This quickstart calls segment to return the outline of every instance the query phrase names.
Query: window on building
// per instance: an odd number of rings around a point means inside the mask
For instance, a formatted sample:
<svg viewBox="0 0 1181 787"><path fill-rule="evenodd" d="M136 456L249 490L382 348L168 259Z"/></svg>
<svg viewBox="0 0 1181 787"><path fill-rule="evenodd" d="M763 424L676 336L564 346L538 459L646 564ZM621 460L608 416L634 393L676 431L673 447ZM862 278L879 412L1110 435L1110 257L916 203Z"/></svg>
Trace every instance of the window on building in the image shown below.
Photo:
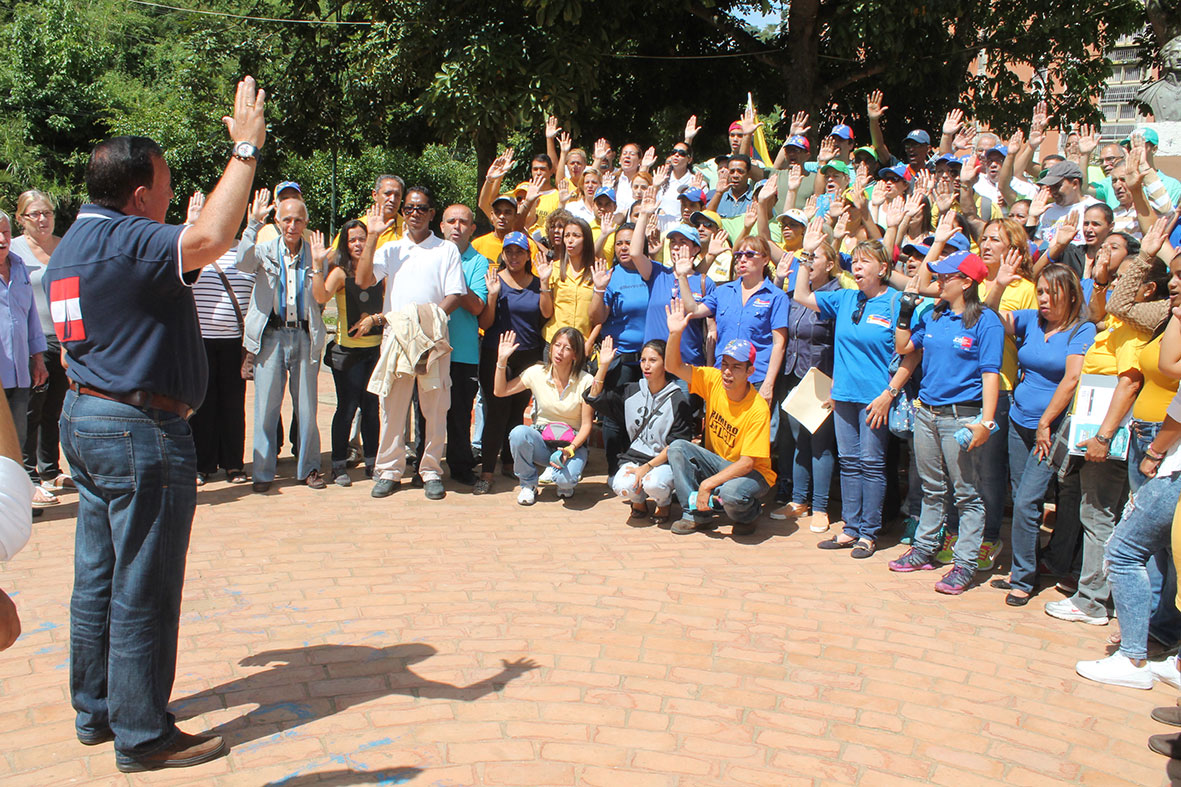
<svg viewBox="0 0 1181 787"><path fill-rule="evenodd" d="M1130 104L1125 104L1120 106L1120 119L1123 120L1134 119L1136 114L1134 106Z"/></svg>

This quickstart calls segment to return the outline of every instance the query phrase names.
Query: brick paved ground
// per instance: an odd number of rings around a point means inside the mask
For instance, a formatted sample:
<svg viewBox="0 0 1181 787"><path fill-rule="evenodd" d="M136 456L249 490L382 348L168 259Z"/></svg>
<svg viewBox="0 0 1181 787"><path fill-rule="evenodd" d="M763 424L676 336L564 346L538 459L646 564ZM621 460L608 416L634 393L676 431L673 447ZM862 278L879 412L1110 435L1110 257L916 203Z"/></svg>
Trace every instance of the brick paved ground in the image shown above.
<svg viewBox="0 0 1181 787"><path fill-rule="evenodd" d="M1162 784L1165 760L1146 749L1146 736L1166 730L1148 719L1151 708L1177 699L1166 687L1147 692L1091 684L1074 675L1075 660L1102 656L1110 629L1052 621L1040 609L1052 590L1021 611L1004 606L1002 592L981 586L958 598L939 597L930 588L938 575L890 575L884 566L895 546L864 562L813 548L817 535L765 520L754 537L732 539L727 532L676 537L663 528L634 529L625 525L626 506L608 498L601 466L566 507L547 492L533 509L519 508L507 480L482 500L450 487L445 503L432 503L407 485L386 501L369 498L369 482L317 492L285 482L263 497L218 481L201 490L189 559L173 707L187 730L218 729L234 747L228 758L196 768L129 778L115 772L111 744L89 749L75 742L66 686L74 497L38 521L32 543L0 576L21 610L25 634L0 660L0 779L8 787L68 784L335 785L783 785L930 783L944 785Z"/></svg>

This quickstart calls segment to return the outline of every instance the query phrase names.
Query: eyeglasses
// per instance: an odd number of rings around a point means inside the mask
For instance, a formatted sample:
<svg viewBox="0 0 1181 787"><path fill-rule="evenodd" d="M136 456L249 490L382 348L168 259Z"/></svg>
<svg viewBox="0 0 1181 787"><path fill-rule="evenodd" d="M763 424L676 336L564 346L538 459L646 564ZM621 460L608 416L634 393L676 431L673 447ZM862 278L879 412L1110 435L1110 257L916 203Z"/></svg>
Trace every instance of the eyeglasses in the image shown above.
<svg viewBox="0 0 1181 787"><path fill-rule="evenodd" d="M417 212L420 213L427 213L431 211L431 207L424 205L404 205L402 209L404 214L408 214Z"/></svg>
<svg viewBox="0 0 1181 787"><path fill-rule="evenodd" d="M956 272L958 273L942 274L936 274L936 279L940 284L948 282L958 278L966 278L963 274Z"/></svg>
<svg viewBox="0 0 1181 787"><path fill-rule="evenodd" d="M737 259L753 259L762 256L760 252L753 250L745 250L743 251L736 251L732 253L732 256Z"/></svg>
<svg viewBox="0 0 1181 787"><path fill-rule="evenodd" d="M24 213L23 216L30 219L51 218L56 214L52 210L46 211L32 211Z"/></svg>
<svg viewBox="0 0 1181 787"><path fill-rule="evenodd" d="M858 324L860 323L868 301L867 297L860 300L857 308L851 316L853 324Z"/></svg>
<svg viewBox="0 0 1181 787"><path fill-rule="evenodd" d="M689 154L687 150L674 148L671 153L672 156L688 156Z"/></svg>

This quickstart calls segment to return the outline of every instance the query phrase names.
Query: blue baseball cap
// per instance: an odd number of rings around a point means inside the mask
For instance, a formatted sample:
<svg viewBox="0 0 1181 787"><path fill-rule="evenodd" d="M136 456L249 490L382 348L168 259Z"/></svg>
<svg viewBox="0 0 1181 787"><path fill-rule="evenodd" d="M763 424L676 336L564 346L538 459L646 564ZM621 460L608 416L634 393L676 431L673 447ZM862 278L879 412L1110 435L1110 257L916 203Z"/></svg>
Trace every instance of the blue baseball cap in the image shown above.
<svg viewBox="0 0 1181 787"><path fill-rule="evenodd" d="M828 136L834 136L851 142L854 138L853 130L847 124L838 124L833 127Z"/></svg>
<svg viewBox="0 0 1181 787"><path fill-rule="evenodd" d="M925 130L919 129L912 130L906 137L904 141L907 141L927 145L931 144L931 140L929 134Z"/></svg>
<svg viewBox="0 0 1181 787"><path fill-rule="evenodd" d="M790 136L784 143L782 147L797 147L802 149L805 151L810 151L810 144L806 137L799 135Z"/></svg>
<svg viewBox="0 0 1181 787"><path fill-rule="evenodd" d="M949 153L943 153L935 159L932 164L947 163L949 167L962 168L963 160Z"/></svg>
<svg viewBox="0 0 1181 787"><path fill-rule="evenodd" d="M666 234L666 238L671 238L671 235L678 234L694 243L700 247L700 236L696 228L682 223L678 223L669 229Z"/></svg>
<svg viewBox="0 0 1181 787"><path fill-rule="evenodd" d="M754 364L756 355L756 350L754 346L750 341L739 339L735 339L727 343L721 354L737 361Z"/></svg>
<svg viewBox="0 0 1181 787"><path fill-rule="evenodd" d="M616 194L615 189L608 187L601 187L594 193L594 199L596 200L601 196L606 196L613 202L617 203Z"/></svg>
<svg viewBox="0 0 1181 787"><path fill-rule="evenodd" d="M900 164L892 167L884 167L879 169L877 173L877 179L882 180L891 179L909 182L908 172L909 168L904 164Z"/></svg>
<svg viewBox="0 0 1181 787"><path fill-rule="evenodd" d="M986 151L984 155L986 156L991 153L999 154L1002 158L1007 157L1008 153L1008 148L1004 145L998 145Z"/></svg>
<svg viewBox="0 0 1181 787"><path fill-rule="evenodd" d="M276 197L285 190L292 189L302 195L302 191L300 186L297 182L291 181L286 181L278 183L274 190Z"/></svg>
<svg viewBox="0 0 1181 787"><path fill-rule="evenodd" d="M961 232L957 232L946 242L945 247L954 249L958 251L965 251L970 249L970 242L966 236ZM923 242L929 249L930 245L934 243L934 235L926 237Z"/></svg>
<svg viewBox="0 0 1181 787"><path fill-rule="evenodd" d="M987 276L987 267L979 256L966 250L960 250L941 259L927 264L929 269L933 274L945 274L961 273L977 283L982 282Z"/></svg>
<svg viewBox="0 0 1181 787"><path fill-rule="evenodd" d="M904 253L912 257L925 258L926 254L931 250L929 245L911 241L903 244L899 249Z"/></svg>
<svg viewBox="0 0 1181 787"><path fill-rule="evenodd" d="M678 196L679 199L684 199L691 202L704 204L706 201L704 191L697 187L690 186L682 190Z"/></svg>
<svg viewBox="0 0 1181 787"><path fill-rule="evenodd" d="M513 246L529 251L530 247L529 240L525 233L521 232L511 232L504 237L502 249Z"/></svg>

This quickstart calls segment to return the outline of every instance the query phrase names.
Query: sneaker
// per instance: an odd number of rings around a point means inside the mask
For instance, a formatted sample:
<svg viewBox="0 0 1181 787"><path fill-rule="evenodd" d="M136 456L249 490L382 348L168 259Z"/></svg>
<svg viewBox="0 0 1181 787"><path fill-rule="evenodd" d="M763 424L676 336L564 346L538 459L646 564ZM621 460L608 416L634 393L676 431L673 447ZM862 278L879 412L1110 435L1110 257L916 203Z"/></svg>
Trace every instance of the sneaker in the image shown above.
<svg viewBox="0 0 1181 787"><path fill-rule="evenodd" d="M912 545L919 521L916 517L908 516L903 520L903 534L899 543L906 545Z"/></svg>
<svg viewBox="0 0 1181 787"><path fill-rule="evenodd" d="M951 533L944 527L942 544L940 549L935 556L935 561L942 564L947 564L954 561L954 547L958 539L958 534Z"/></svg>
<svg viewBox="0 0 1181 787"><path fill-rule="evenodd" d="M813 514L810 520L809 530L814 533L824 533L828 531L830 526L829 518L826 511L821 511Z"/></svg>
<svg viewBox="0 0 1181 787"><path fill-rule="evenodd" d="M1176 658L1175 656L1171 656L1162 660L1153 662L1149 661L1149 668L1155 680L1162 682L1174 688L1181 689L1181 673L1178 669Z"/></svg>
<svg viewBox="0 0 1181 787"><path fill-rule="evenodd" d="M538 480L539 485L553 485L555 482L553 477L554 469L551 467L547 466L541 474Z"/></svg>
<svg viewBox="0 0 1181 787"><path fill-rule="evenodd" d="M1090 625L1101 626L1107 625L1110 619L1106 616L1090 616L1077 608L1070 598L1049 602L1045 606L1045 614L1060 620L1085 623Z"/></svg>
<svg viewBox="0 0 1181 787"><path fill-rule="evenodd" d="M446 494L444 484L440 479L432 479L425 481L424 487L425 497L429 500L440 500L444 498Z"/></svg>
<svg viewBox="0 0 1181 787"><path fill-rule="evenodd" d="M960 566L954 566L951 570L944 575L934 586L936 592L949 595L960 595L970 586L976 572Z"/></svg>
<svg viewBox="0 0 1181 787"><path fill-rule="evenodd" d="M326 483L321 472L317 470L312 470L306 478L306 484L309 488L319 490L326 488Z"/></svg>
<svg viewBox="0 0 1181 787"><path fill-rule="evenodd" d="M574 494L574 488L567 488L557 487L556 490L557 497L560 499L571 499Z"/></svg>
<svg viewBox="0 0 1181 787"><path fill-rule="evenodd" d="M179 732L172 744L164 749L142 757L135 758L120 754L116 754L116 766L120 772L130 773L169 768L187 767L210 761L222 755L227 749L223 738L213 735L195 735Z"/></svg>
<svg viewBox="0 0 1181 787"><path fill-rule="evenodd" d="M490 479L478 478L473 488L473 495L484 495L490 493L492 486L492 480Z"/></svg>
<svg viewBox="0 0 1181 787"><path fill-rule="evenodd" d="M536 490L533 488L525 487L521 487L517 499L518 504L524 506L529 506L534 504L536 500Z"/></svg>
<svg viewBox="0 0 1181 787"><path fill-rule="evenodd" d="M978 557L977 564L978 570L985 571L991 570L994 566L996 560L1004 546L1004 542L999 537L996 541L992 542L987 541L983 542Z"/></svg>
<svg viewBox="0 0 1181 787"><path fill-rule="evenodd" d="M371 490L371 497L378 498L384 498L390 496L395 490L399 484L399 480L382 478L377 480Z"/></svg>
<svg viewBox="0 0 1181 787"><path fill-rule="evenodd" d="M1075 669L1080 676L1097 682L1124 687L1148 690L1152 688L1154 681L1154 675L1147 664L1139 667L1135 666L1129 658L1119 652L1103 659L1077 662Z"/></svg>
<svg viewBox="0 0 1181 787"><path fill-rule="evenodd" d="M806 515L809 509L807 504L793 502L772 511L768 515L770 519L780 521L797 519Z"/></svg>
<svg viewBox="0 0 1181 787"><path fill-rule="evenodd" d="M347 473L342 471L335 476L333 480L334 484L343 487L350 487L352 484L351 478Z"/></svg>
<svg viewBox="0 0 1181 787"><path fill-rule="evenodd" d="M924 570L934 570L938 567L933 564L930 557L918 551L916 548L912 547L905 552L901 557L888 563L888 569L895 572L899 572L903 573Z"/></svg>

